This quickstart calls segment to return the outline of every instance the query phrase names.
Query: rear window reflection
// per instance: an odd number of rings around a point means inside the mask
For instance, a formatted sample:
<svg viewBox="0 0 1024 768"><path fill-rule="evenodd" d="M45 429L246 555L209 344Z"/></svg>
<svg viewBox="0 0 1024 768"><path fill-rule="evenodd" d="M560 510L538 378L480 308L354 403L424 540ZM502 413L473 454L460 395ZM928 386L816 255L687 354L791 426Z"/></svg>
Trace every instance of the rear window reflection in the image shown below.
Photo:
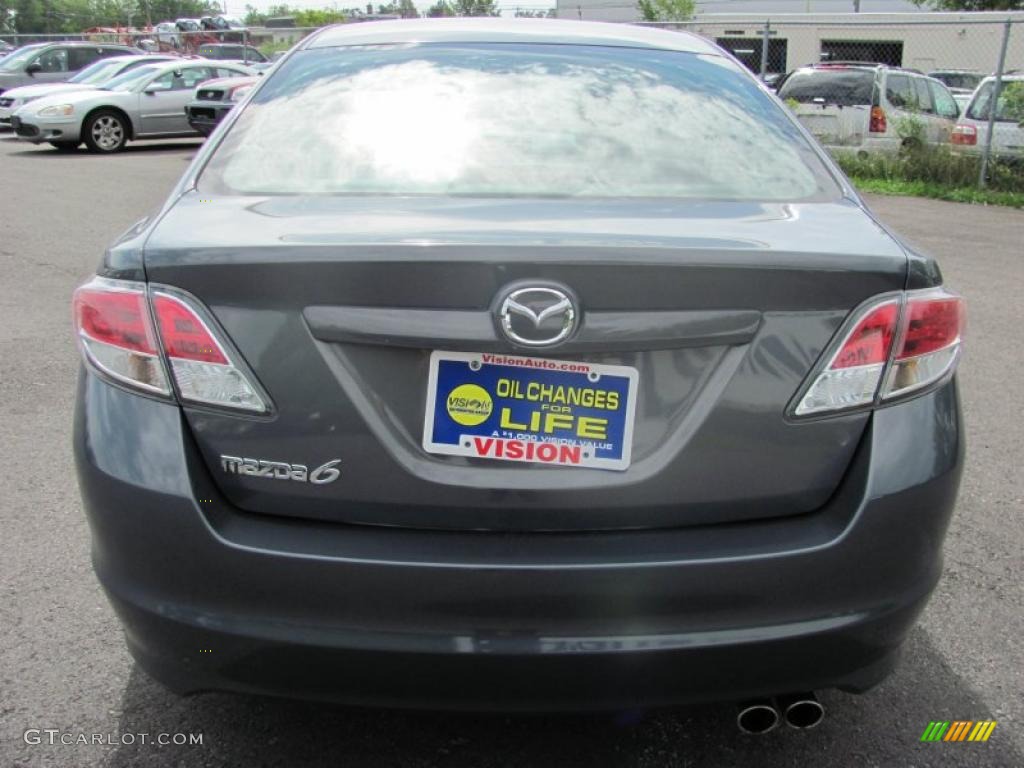
<svg viewBox="0 0 1024 768"><path fill-rule="evenodd" d="M821 163L785 112L730 61L716 56L592 46L430 44L306 50L293 56L270 78L218 148L199 184L222 193L340 195L434 194L484 196L681 197L719 199L797 200L836 195L837 189Z"/></svg>

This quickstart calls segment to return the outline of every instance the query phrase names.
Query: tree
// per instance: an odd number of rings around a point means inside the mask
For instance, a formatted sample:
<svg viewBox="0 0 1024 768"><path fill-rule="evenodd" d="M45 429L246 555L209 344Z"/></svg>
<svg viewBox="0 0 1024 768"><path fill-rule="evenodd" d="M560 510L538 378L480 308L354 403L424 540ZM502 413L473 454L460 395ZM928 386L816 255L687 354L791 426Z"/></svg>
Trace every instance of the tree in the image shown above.
<svg viewBox="0 0 1024 768"><path fill-rule="evenodd" d="M695 0L638 0L637 7L644 21L685 21L693 17L696 5Z"/></svg>
<svg viewBox="0 0 1024 768"><path fill-rule="evenodd" d="M1024 10L1024 0L912 0L917 6L926 6L937 11L1001 11Z"/></svg>
<svg viewBox="0 0 1024 768"><path fill-rule="evenodd" d="M451 17L456 15L453 6L445 0L437 0L437 2L426 11L426 16L431 17Z"/></svg>
<svg viewBox="0 0 1024 768"><path fill-rule="evenodd" d="M420 14L411 0L395 0L385 5L378 6L378 13L384 15L397 15L403 18L418 18Z"/></svg>
<svg viewBox="0 0 1024 768"><path fill-rule="evenodd" d="M496 5L495 0L453 0L454 15L459 16L499 16L500 12Z"/></svg>

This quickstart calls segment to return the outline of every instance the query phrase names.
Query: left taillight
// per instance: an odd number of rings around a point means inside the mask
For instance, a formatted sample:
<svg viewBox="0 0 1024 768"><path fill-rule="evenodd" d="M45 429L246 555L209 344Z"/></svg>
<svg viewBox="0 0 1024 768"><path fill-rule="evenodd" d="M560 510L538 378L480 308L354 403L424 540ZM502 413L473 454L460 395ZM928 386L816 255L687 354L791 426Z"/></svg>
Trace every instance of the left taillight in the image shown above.
<svg viewBox="0 0 1024 768"><path fill-rule="evenodd" d="M86 361L103 373L122 383L148 392L169 396L170 390L147 304L145 284L97 277L76 289L73 300L73 316L79 346Z"/></svg>
<svg viewBox="0 0 1024 768"><path fill-rule="evenodd" d="M954 369L959 359L961 340L965 325L965 308L962 298L940 288L886 296L869 302L856 313L847 325L847 330L830 349L824 367L813 375L793 410L795 416L823 415L883 403L920 391L941 380Z"/></svg>
<svg viewBox="0 0 1024 768"><path fill-rule="evenodd" d="M225 341L219 335L204 309L195 298L162 288L149 291L143 283L95 277L75 291L73 303L75 327L86 362L121 383L147 392L168 396L172 395L168 374L172 376L177 396L184 402L263 413L268 410L267 401Z"/></svg>

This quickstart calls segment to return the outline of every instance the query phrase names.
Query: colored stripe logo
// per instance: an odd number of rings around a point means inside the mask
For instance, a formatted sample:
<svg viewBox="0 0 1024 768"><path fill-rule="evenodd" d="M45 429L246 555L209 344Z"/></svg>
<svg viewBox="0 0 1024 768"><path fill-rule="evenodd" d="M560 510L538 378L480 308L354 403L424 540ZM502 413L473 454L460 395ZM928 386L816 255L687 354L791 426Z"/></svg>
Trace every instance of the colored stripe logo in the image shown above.
<svg viewBox="0 0 1024 768"><path fill-rule="evenodd" d="M997 724L997 721L984 721L930 721L919 741L926 742L961 742L965 741L976 742L987 742Z"/></svg>

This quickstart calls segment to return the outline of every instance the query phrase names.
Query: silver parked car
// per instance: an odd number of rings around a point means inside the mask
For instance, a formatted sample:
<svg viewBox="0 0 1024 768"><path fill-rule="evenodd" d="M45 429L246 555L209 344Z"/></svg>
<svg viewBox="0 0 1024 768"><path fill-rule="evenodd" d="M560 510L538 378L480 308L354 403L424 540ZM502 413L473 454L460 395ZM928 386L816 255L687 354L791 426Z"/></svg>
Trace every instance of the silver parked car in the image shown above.
<svg viewBox="0 0 1024 768"><path fill-rule="evenodd" d="M52 95L92 89L105 84L121 74L144 64L175 60L175 56L138 54L114 57L97 61L64 83L47 83L23 86L6 91L0 97L0 129L10 129L12 114L27 103Z"/></svg>
<svg viewBox="0 0 1024 768"><path fill-rule="evenodd" d="M57 43L45 43L25 46L0 61L0 94L10 89L25 85L66 81L76 73L100 59L123 55L140 53L138 49L129 46L86 42L64 41Z"/></svg>
<svg viewBox="0 0 1024 768"><path fill-rule="evenodd" d="M120 151L129 140L148 138L173 138L199 135L188 125L185 110L197 85L212 78L251 75L249 69L235 64L196 59L173 61L138 67L110 81L100 88L46 97L19 109L12 117L12 127L19 138L36 143L48 142L59 149L70 150L84 142L91 151L107 153Z"/></svg>
<svg viewBox="0 0 1024 768"><path fill-rule="evenodd" d="M779 97L791 105L794 114L821 143L832 151L865 154L894 154L907 147L948 143L960 109L948 88L941 82L913 70L866 63L829 62L800 68L789 75L778 90Z"/></svg>
<svg viewBox="0 0 1024 768"><path fill-rule="evenodd" d="M992 154L1000 160L1024 160L1024 74L1010 74L1003 77L996 105L992 139ZM994 77L986 77L977 89L952 134L952 142L957 153L979 156L984 150L988 140L988 121L992 111L993 95L996 83Z"/></svg>

